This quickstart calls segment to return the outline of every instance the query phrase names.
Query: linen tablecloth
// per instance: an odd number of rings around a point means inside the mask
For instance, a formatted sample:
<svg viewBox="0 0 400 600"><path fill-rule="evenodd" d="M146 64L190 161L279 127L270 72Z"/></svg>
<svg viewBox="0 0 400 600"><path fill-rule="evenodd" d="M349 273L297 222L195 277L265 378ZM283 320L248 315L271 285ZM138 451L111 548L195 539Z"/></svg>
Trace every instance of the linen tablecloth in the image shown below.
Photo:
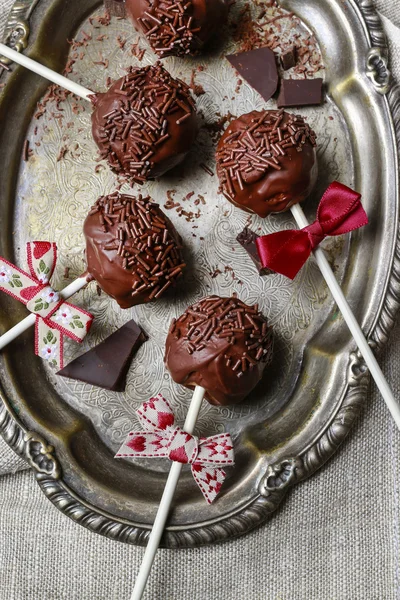
<svg viewBox="0 0 400 600"><path fill-rule="evenodd" d="M400 600L400 566L399 557L400 535L400 435L373 384L363 413L349 438L325 468L292 491L283 506L266 525L240 539L212 547L181 551L159 550L145 596L145 600ZM121 600L128 599L145 550L113 542L94 534L75 524L53 507L42 494L30 471L18 471L25 466L0 438L0 587L0 600ZM393 73L400 78L400 5L399 0L376 0L390 39ZM382 357L382 368L392 384L395 395L400 398L400 326L398 324ZM0 0L0 34L13 1Z"/></svg>

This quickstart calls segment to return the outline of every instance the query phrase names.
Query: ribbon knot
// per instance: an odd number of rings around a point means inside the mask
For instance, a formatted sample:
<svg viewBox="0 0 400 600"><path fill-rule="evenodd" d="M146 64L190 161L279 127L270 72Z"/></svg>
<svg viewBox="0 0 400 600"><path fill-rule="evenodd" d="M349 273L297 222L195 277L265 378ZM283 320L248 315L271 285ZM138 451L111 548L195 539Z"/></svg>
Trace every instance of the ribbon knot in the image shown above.
<svg viewBox="0 0 400 600"><path fill-rule="evenodd" d="M309 238L312 251L325 239L326 235L320 222L317 220L303 230L308 233Z"/></svg>
<svg viewBox="0 0 400 600"><path fill-rule="evenodd" d="M0 290L26 305L27 309L36 316L35 331L35 353L59 369L63 369L63 337L67 336L77 342L82 342L90 328L93 319L92 315L84 310L64 301L59 294L48 284L55 270L57 258L57 247L55 243L45 242L33 242L27 244L27 258L29 273L20 269L0 256Z"/></svg>
<svg viewBox="0 0 400 600"><path fill-rule="evenodd" d="M189 434L178 427L175 427L168 444L168 458L172 461L184 464L194 464L197 458L199 446L198 438Z"/></svg>
<svg viewBox="0 0 400 600"><path fill-rule="evenodd" d="M168 402L160 394L142 405L137 412L138 417L143 430L130 432L116 455L117 458L123 457L140 458L168 458L173 461L191 465L192 474L208 503L212 503L219 492L226 476L222 466L234 464L234 453L230 435L226 433L200 439L184 431L175 425L175 416Z"/></svg>
<svg viewBox="0 0 400 600"><path fill-rule="evenodd" d="M44 319L51 317L63 303L58 293L49 285L42 286L38 286L37 291L27 303L26 306L29 311L35 313Z"/></svg>
<svg viewBox="0 0 400 600"><path fill-rule="evenodd" d="M327 236L338 236L352 231L368 224L368 218L361 204L361 195L340 183L334 182L327 189L320 202L317 213L317 218L315 222L301 230L288 230L260 237L256 240L257 248L262 265L293 280L312 253Z"/></svg>

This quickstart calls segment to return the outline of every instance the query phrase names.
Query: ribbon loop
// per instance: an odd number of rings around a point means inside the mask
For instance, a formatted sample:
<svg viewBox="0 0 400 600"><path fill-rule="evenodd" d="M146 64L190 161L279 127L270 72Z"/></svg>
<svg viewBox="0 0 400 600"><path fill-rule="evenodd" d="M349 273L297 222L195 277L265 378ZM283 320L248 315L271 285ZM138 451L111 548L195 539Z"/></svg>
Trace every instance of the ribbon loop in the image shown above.
<svg viewBox="0 0 400 600"><path fill-rule="evenodd" d="M328 187L321 200L318 208L316 222L300 230L288 230L260 237L256 240L257 248L262 265L264 267L293 279L308 259L311 254L327 236L338 236L362 227L368 224L368 218L362 206L360 194L338 182L334 182Z"/></svg>
<svg viewBox="0 0 400 600"><path fill-rule="evenodd" d="M36 241L36 242L27 242L27 260L30 273L33 278L43 284L47 284L50 280L53 274L57 260L57 247L55 243Z"/></svg>
<svg viewBox="0 0 400 600"><path fill-rule="evenodd" d="M174 425L175 419L174 415L168 403L160 393L155 398L151 398L148 402L144 403L137 411L138 418L142 426L146 429L151 431L156 430L164 430Z"/></svg>
<svg viewBox="0 0 400 600"><path fill-rule="evenodd" d="M25 272L6 260L0 257L0 290L26 305L27 309L36 316L35 329L35 353L57 368L63 368L63 338L66 336L78 342L83 340L90 328L93 319L92 315L84 310L64 301L60 296L49 284L57 262L57 247L55 243L45 242L29 242L27 246L27 258L29 273Z"/></svg>
<svg viewBox="0 0 400 600"><path fill-rule="evenodd" d="M234 465L234 455L232 441L228 433L200 439L184 431L175 425L175 416L167 400L160 394L142 405L137 412L139 420L145 431L131 431L116 455L116 458L125 457L159 458L166 457L175 462L190 464L193 476L208 503L212 503L221 488L226 476L221 466Z"/></svg>

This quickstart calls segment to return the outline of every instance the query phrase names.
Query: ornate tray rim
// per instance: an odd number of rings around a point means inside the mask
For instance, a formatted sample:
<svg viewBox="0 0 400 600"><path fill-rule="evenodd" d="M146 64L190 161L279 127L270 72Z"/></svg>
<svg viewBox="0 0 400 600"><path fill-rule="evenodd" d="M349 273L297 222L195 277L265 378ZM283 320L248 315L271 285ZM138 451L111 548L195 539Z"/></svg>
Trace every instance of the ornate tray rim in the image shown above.
<svg viewBox="0 0 400 600"><path fill-rule="evenodd" d="M286 460L279 464L269 466L259 484L259 493L253 502L237 513L219 522L186 530L177 527L166 531L163 545L171 547L190 547L209 544L243 534L266 521L278 507L291 486L311 475L331 457L349 432L362 407L368 386L369 378L359 354L353 354L351 372L357 371L361 375L349 378L349 389L332 422L322 433L318 440L300 456ZM100 510L79 498L63 480L61 469L52 447L39 435L26 429L5 398L0 396L0 433L8 445L34 469L36 479L43 492L56 507L76 522L95 532L115 540L133 544L146 545L150 529L134 526ZM371 47L366 64L366 72L377 92L385 96L397 142L397 152L400 153L400 87L392 77L388 67L389 56L387 41L381 20L372 0L348 0L359 12L370 38ZM379 352L387 342L400 304L400 228L398 224L392 268L388 279L386 293L370 336L370 345ZM5 42L12 40L16 49L21 51L28 46L30 32L29 19L40 0L17 0L10 13L4 35ZM286 476L278 479L276 475L283 472Z"/></svg>

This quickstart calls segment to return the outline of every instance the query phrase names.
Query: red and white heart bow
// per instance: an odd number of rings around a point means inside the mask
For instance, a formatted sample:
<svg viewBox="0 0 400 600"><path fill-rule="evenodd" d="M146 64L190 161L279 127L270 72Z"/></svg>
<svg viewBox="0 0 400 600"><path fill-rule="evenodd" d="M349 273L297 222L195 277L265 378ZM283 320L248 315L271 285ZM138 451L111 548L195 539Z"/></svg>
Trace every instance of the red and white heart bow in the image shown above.
<svg viewBox="0 0 400 600"><path fill-rule="evenodd" d="M225 479L226 475L222 467L228 465L234 465L234 452L230 434L225 433L206 438L198 438L187 433L175 425L175 416L168 402L160 393L157 397L152 398L138 409L137 414L144 431L135 431L130 433L116 455L116 457L168 458L173 461L191 465L192 474L199 487L208 503L211 504L219 492Z"/></svg>
<svg viewBox="0 0 400 600"><path fill-rule="evenodd" d="M29 311L36 315L35 332L35 353L52 365L60 369L63 367L63 335L67 336L77 342L82 342L92 323L94 317L84 310L64 301L60 296L49 284L50 279L55 269L57 258L57 247L55 243L45 242L33 242L27 244L27 260L30 274L24 271L0 256L0 290L26 305Z"/></svg>

